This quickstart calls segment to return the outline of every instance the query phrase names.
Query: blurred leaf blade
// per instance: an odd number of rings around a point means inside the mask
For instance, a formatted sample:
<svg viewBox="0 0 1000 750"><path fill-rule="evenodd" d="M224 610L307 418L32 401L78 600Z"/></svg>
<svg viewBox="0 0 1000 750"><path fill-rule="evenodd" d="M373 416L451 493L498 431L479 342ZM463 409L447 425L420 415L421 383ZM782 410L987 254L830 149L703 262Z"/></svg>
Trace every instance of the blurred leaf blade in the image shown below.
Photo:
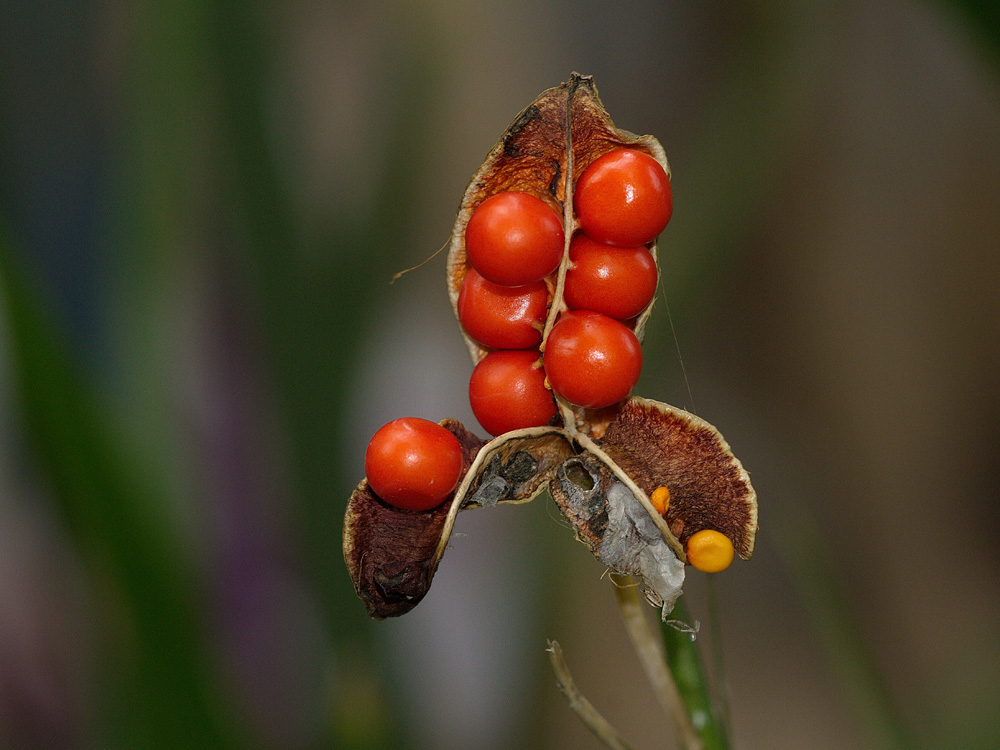
<svg viewBox="0 0 1000 750"><path fill-rule="evenodd" d="M994 68L994 73L1000 73L1000 5L993 0L944 0L943 5L949 6L963 16L964 21L982 51Z"/></svg>
<svg viewBox="0 0 1000 750"><path fill-rule="evenodd" d="M238 252L230 255L244 273L246 301L260 327L270 386L280 406L291 466L288 489L296 501L297 533L310 582L341 657L328 740L338 746L360 748L399 747L398 711L388 710L389 672L374 653L374 627L364 614L345 571L339 539L348 492L338 497L336 488L352 486L358 477L342 477L338 430L350 405L347 401L352 365L361 350L366 321L380 297L374 290L386 281L406 245L398 241L410 219L408 176L418 174L425 125L433 104L432 91L440 73L430 41L422 35L399 48L400 72L380 94L392 110L378 162L384 163L372 201L362 216L321 228L317 236L308 237L278 168L274 135L267 126L273 117L272 82L275 39L263 19L232 3L220 2L209 5L208 28L218 70L223 150L221 170L225 200L241 233Z"/></svg>
<svg viewBox="0 0 1000 750"><path fill-rule="evenodd" d="M16 396L24 434L49 483L53 498L77 547L113 587L120 620L110 625L129 634L124 643L134 647L115 654L113 673L106 675L111 693L105 730L140 745L152 742L176 746L236 747L235 734L217 712L211 683L203 668L196 590L191 564L161 513L163 506L152 487L145 485L67 350L62 336L49 320L19 267L7 230L0 225L0 288ZM104 645L123 645L115 639Z"/></svg>
<svg viewBox="0 0 1000 750"><path fill-rule="evenodd" d="M871 747L889 750L906 750L920 746L905 725L892 703L888 689L863 638L840 577L833 568L822 536L814 522L802 511L792 521L782 521L777 537L779 552L792 575L814 629L826 653L829 664L840 685L846 703L867 735Z"/></svg>
<svg viewBox="0 0 1000 750"><path fill-rule="evenodd" d="M442 72L431 39L418 35L398 48L398 73L379 94L391 109L378 163L384 165L377 176L374 196L362 217L322 228L319 237L307 241L293 214L292 200L280 178L267 128L268 36L258 20L236 5L222 2L214 5L213 35L219 50L229 181L234 210L248 230L242 250L268 350L270 370L285 413L292 450L301 534L306 546L314 584L321 590L328 615L344 638L364 641L370 631L345 571L339 544L331 544L331 532L339 534L347 497L330 497L334 487L353 487L357 476L345 478L331 454L337 452L353 363L361 352L367 323L406 246L404 240L412 215L413 184L419 179L424 137Z"/></svg>

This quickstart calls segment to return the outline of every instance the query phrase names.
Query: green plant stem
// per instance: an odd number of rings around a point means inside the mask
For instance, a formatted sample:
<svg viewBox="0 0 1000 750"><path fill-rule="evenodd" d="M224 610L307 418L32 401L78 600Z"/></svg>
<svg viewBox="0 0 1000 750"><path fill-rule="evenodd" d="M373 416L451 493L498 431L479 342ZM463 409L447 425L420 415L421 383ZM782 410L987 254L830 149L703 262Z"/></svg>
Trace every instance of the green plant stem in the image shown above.
<svg viewBox="0 0 1000 750"><path fill-rule="evenodd" d="M724 727L713 704L711 693L697 646L690 633L676 628L669 622L661 622L663 643L666 651L666 660L690 720L704 750L727 750L730 744ZM689 616L682 598L675 606L671 614L672 619L688 622Z"/></svg>
<svg viewBox="0 0 1000 750"><path fill-rule="evenodd" d="M729 687L726 675L718 592L715 582L716 578L710 575L707 579L706 585L708 621L708 654L709 670L714 679L714 697L715 715L726 736L732 736L729 703Z"/></svg>

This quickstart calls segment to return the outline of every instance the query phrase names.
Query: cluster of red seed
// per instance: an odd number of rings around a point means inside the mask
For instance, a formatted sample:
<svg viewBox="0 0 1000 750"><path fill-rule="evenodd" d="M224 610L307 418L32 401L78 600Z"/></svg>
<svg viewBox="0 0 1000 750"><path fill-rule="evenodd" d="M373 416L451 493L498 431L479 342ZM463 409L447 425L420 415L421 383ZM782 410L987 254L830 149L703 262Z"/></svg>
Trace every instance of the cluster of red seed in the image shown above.
<svg viewBox="0 0 1000 750"><path fill-rule="evenodd" d="M563 296L567 309L551 328L543 354L539 348L565 241L561 217L553 207L538 197L519 192L502 192L485 199L474 211L466 228L465 245L470 267L463 281L458 300L458 317L467 335L491 351L475 366L468 391L473 412L484 429L493 435L550 423L557 411L550 388L569 403L586 408L607 407L626 398L640 376L642 355L632 320L647 307L656 291L657 268L648 246L668 223L673 206L669 177L657 161L639 150L621 149L607 153L587 167L574 188L574 211L580 230L572 238Z"/></svg>
<svg viewBox="0 0 1000 750"><path fill-rule="evenodd" d="M483 428L493 435L551 423L557 412L553 391L570 404L586 408L604 408L625 399L638 381L642 363L641 347L634 332L635 320L651 303L658 281L657 266L648 247L668 223L672 210L672 191L667 173L653 157L635 149L619 149L605 154L586 168L575 186L573 205L578 230L571 240L562 298L566 306L552 327L541 351L542 337L565 244L563 223L552 204L524 192L502 192L485 199L472 213L465 232L466 253L470 264L462 283L457 304L459 320L467 335L491 351L475 367L468 389L473 412ZM440 505L457 486L463 467L462 449L456 437L444 427L419 418L401 418L384 425L372 438L365 456L366 477L372 489L382 500L404 510L425 511ZM727 568L735 556L732 542L720 532L704 528L691 536L685 549L690 563L701 570L716 573ZM669 489L659 486L649 499L662 515L669 505Z"/></svg>

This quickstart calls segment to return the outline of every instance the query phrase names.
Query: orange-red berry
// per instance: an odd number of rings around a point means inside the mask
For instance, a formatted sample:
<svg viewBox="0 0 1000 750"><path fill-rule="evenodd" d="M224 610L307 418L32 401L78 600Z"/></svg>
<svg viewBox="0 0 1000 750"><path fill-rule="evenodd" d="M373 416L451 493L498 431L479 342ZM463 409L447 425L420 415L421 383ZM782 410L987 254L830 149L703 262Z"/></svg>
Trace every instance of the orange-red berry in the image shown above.
<svg viewBox="0 0 1000 750"><path fill-rule="evenodd" d="M641 372L642 354L640 345L634 333L622 323L599 313L588 311L574 311L563 314L552 329L546 343L544 362L546 375L553 390L569 402L581 407L598 408L609 406L625 398L635 385Z"/></svg>
<svg viewBox="0 0 1000 750"><path fill-rule="evenodd" d="M399 418L388 423L378 430L369 443L365 457L365 470L370 488L385 502L406 510L422 511L431 509L441 504L456 487L463 468L463 456L460 443L450 431L431 421L419 418Z"/></svg>
<svg viewBox="0 0 1000 750"><path fill-rule="evenodd" d="M544 201L527 193L512 191L494 195L484 201L474 210L466 228L465 243L469 262L485 278L497 284L515 286L536 282L553 272L560 262L564 248L564 235L561 217Z"/></svg>
<svg viewBox="0 0 1000 750"><path fill-rule="evenodd" d="M571 266L566 274L564 296L567 306L575 310L589 310L601 313L620 321L624 321L639 315L649 304L655 294L658 278L655 259L645 246L619 247L597 242L582 233L573 236L570 248Z"/></svg>
<svg viewBox="0 0 1000 750"><path fill-rule="evenodd" d="M537 346L541 340L541 330L547 310L548 289L543 281L516 287L501 286L485 279L474 268L468 270L461 286L457 305L459 321L467 334L485 347L503 349L525 349Z"/></svg>
<svg viewBox="0 0 1000 750"><path fill-rule="evenodd" d="M729 567L733 560L735 552L732 542L723 533L710 529L703 529L692 535L687 542L686 553L692 566L704 572L713 573L721 572Z"/></svg>
<svg viewBox="0 0 1000 750"><path fill-rule="evenodd" d="M603 155L586 168L576 184L574 196L574 208L583 231L593 240L619 246L631 246L644 245L652 241L666 227L672 212L672 193L670 181L664 169L655 159L637 149L619 149Z"/></svg>
<svg viewBox="0 0 1000 750"><path fill-rule="evenodd" d="M474 369L469 386L470 405L478 421L486 431L495 436L512 430L547 425L556 414L556 408L552 393L544 385L545 374L538 364L539 354L537 350L498 350L487 355Z"/></svg>

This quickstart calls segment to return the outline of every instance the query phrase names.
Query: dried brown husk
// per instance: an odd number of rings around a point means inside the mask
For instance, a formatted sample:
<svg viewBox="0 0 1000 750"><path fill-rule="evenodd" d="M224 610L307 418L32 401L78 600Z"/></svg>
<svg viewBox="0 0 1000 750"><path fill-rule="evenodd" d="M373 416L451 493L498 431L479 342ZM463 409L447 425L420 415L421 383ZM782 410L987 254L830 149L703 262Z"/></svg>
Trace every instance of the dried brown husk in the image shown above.
<svg viewBox="0 0 1000 750"><path fill-rule="evenodd" d="M745 560L751 557L758 525L756 496L747 473L717 429L706 421L690 413L653 400L631 397L605 432L601 447L614 464L621 468L647 496L660 486L669 488L670 500L665 520L673 533L684 546L693 533L708 528L722 532L729 538L738 554Z"/></svg>
<svg viewBox="0 0 1000 750"><path fill-rule="evenodd" d="M371 617L400 616L414 607L426 593L450 539L459 510L529 501L548 489L577 535L613 573L642 576L647 599L668 611L680 589L658 584L659 567L669 569L666 549L682 570L685 557L680 540L703 528L717 529L729 536L740 555L749 559L756 530L756 498L746 473L716 429L693 415L654 401L634 397L624 404L601 442L554 427L539 427L511 432L484 443L453 419L441 423L459 438L465 452L464 475L452 496L436 509L423 512L401 511L381 501L363 479L350 498L344 528L344 552L351 578ZM671 501L666 520L654 511L647 496L663 481L671 488ZM633 441L637 435L644 447L637 450ZM682 530L676 536L667 526Z"/></svg>
<svg viewBox="0 0 1000 750"><path fill-rule="evenodd" d="M441 423L458 437L465 454L463 476L453 494L437 509L419 513L395 509L378 498L363 479L351 496L345 520L344 549L350 576L371 617L382 618L406 613L427 593L461 510L504 503L524 503L548 490L580 538L613 573L640 576L647 598L668 613L680 591L686 559L683 545L694 532L707 528L724 532L742 558L751 557L757 525L756 497L747 474L717 430L702 419L659 402L634 397L602 410L583 410L557 398L559 424L513 431L485 443L452 419ZM592 78L574 74L568 82L544 92L515 119L472 179L464 195L453 231L447 265L449 294L457 315L458 292L468 267L464 243L465 229L474 207L495 193L517 189L544 200L563 216L566 239L562 262L548 283L551 301L541 345L564 306L562 298L570 238L577 227L572 210L572 189L577 175L604 153L623 147L637 148L653 156L670 173L663 150L652 136L637 136L615 128L599 100ZM653 507L648 496L659 486L669 487L672 501L664 518ZM466 344L475 363L489 352L466 335ZM640 341L653 302L633 323Z"/></svg>
<svg viewBox="0 0 1000 750"><path fill-rule="evenodd" d="M348 501L343 531L343 551L349 574L370 615L379 619L406 613L422 599L430 584L441 556L435 554L449 515L450 507L462 499L455 492L441 505L429 511L410 511L397 508L385 502L374 493L365 477L357 486ZM484 442L454 419L446 419L439 423L456 436L463 450L463 476L467 475Z"/></svg>

